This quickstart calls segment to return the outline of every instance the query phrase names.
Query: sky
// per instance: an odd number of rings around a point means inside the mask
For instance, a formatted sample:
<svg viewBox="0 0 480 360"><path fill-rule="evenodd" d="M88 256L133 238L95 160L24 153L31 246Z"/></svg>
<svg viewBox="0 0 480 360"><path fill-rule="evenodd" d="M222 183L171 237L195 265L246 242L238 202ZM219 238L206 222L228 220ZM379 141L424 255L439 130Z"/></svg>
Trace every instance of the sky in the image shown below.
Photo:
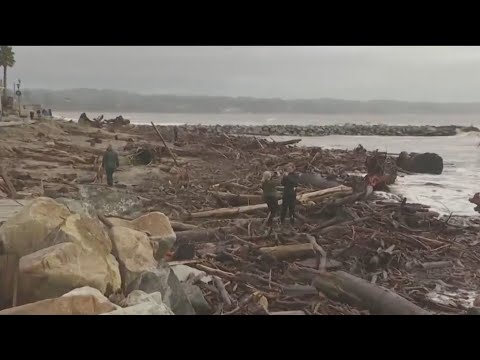
<svg viewBox="0 0 480 360"><path fill-rule="evenodd" d="M306 46L302 47L232 46L228 47L156 46L147 47L123 46L39 46L35 47L15 46L16 64L9 72L9 82L20 77L23 88L59 89L88 88L125 90L146 94L158 94L240 96L293 99L306 98L334 98L354 100L387 99L409 101L457 102L480 102L480 47L445 46L441 47L415 46Z"/></svg>

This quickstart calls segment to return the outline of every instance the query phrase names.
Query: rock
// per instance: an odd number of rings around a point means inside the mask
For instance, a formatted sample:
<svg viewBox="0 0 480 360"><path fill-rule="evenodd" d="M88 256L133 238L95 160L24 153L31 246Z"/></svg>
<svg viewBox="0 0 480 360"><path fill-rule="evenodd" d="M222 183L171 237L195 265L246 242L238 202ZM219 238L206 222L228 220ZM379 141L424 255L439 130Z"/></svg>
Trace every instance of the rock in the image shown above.
<svg viewBox="0 0 480 360"><path fill-rule="evenodd" d="M122 286L124 289L128 287L130 283L144 271L153 270L157 267L157 262L154 257L152 247L149 239L146 234L129 228L119 226L115 226L110 229L110 236L113 243L113 253L120 265L120 272L122 279Z"/></svg>
<svg viewBox="0 0 480 360"><path fill-rule="evenodd" d="M426 153L418 154L402 152L397 159L396 164L401 168L410 172L421 173L435 174L440 175L443 171L443 159L438 155L434 153Z"/></svg>
<svg viewBox="0 0 480 360"><path fill-rule="evenodd" d="M475 299L473 303L474 308L475 307L479 307L480 309L480 295L478 295Z"/></svg>
<svg viewBox="0 0 480 360"><path fill-rule="evenodd" d="M71 213L83 214L84 215L88 216L95 215L89 213L87 208L83 206L83 203L79 201L73 199L60 197L61 198L56 198L55 201L66 206ZM91 182L91 175L89 178Z"/></svg>
<svg viewBox="0 0 480 360"><path fill-rule="evenodd" d="M117 309L115 305L107 301L100 301L95 295L70 295L70 296L48 299L11 308L0 311L0 315L94 315L108 313Z"/></svg>
<svg viewBox="0 0 480 360"><path fill-rule="evenodd" d="M87 286L79 288L78 288L71 291L61 296L63 297L78 296L94 296L98 301L98 303L103 304L101 303L112 304L115 308L116 309L120 309L121 307L113 303L106 297L97 289Z"/></svg>
<svg viewBox="0 0 480 360"><path fill-rule="evenodd" d="M0 228L0 240L6 253L15 253L21 256L27 255L52 245L47 239L47 236L60 225L61 225L70 214L69 210L64 206L49 198L41 197L34 200L27 205L19 212L7 220Z"/></svg>
<svg viewBox="0 0 480 360"><path fill-rule="evenodd" d="M201 290L198 286L187 283L183 283L182 286L184 291L192 305L196 313L200 315L204 315L211 314L212 310L209 304L205 299Z"/></svg>
<svg viewBox="0 0 480 360"><path fill-rule="evenodd" d="M72 242L66 242L46 248L20 258L19 295L20 303L24 303L57 297L79 287L88 286L93 287L103 293L111 293L121 288L121 281L118 263L113 255L86 251L80 244Z"/></svg>
<svg viewBox="0 0 480 360"><path fill-rule="evenodd" d="M100 315L176 315L164 304L160 305L151 303L145 303L129 307L120 309L110 312L102 314Z"/></svg>
<svg viewBox="0 0 480 360"><path fill-rule="evenodd" d="M88 251L94 252L101 255L109 255L112 251L112 244L107 232L99 220L80 214L75 214L68 216L63 225L55 232L50 235L51 240L49 241L53 244L57 244L67 242L75 243L85 250Z"/></svg>
<svg viewBox="0 0 480 360"><path fill-rule="evenodd" d="M158 212L153 212L142 216L134 220L130 221L112 217L108 219L115 225L126 227L142 232L150 234L155 242L154 249L155 259L162 259L165 255L172 247L176 240L176 235L170 223L169 218L162 213Z"/></svg>
<svg viewBox="0 0 480 360"><path fill-rule="evenodd" d="M132 221L135 226L137 230L147 232L153 237L159 238L158 242L159 241L163 241L169 243L171 247L176 239L176 235L173 229L167 216L160 212L153 212L142 216Z"/></svg>
<svg viewBox="0 0 480 360"><path fill-rule="evenodd" d="M177 315L194 315L195 312L180 282L171 268L165 262L160 262L157 269L150 271L146 271L140 274L129 286L126 293L129 293L135 290L141 290L147 293L161 292L164 303Z"/></svg>
<svg viewBox="0 0 480 360"><path fill-rule="evenodd" d="M122 305L128 306L127 307L107 314L110 315L175 315L172 311L167 305L163 303L162 299L162 295L160 292L156 292L149 294L139 290L135 290L129 294L127 298L123 300Z"/></svg>
<svg viewBox="0 0 480 360"><path fill-rule="evenodd" d="M211 282L212 280L211 276L207 276L205 272L185 265L179 264L180 265L175 265L171 266L171 268L181 283L186 282L191 276L194 277L201 277L200 281L207 283Z"/></svg>
<svg viewBox="0 0 480 360"><path fill-rule="evenodd" d="M140 290L133 290L123 302L122 304L126 307L133 306L143 303L148 303L163 304L162 294L159 292L150 293L150 294Z"/></svg>

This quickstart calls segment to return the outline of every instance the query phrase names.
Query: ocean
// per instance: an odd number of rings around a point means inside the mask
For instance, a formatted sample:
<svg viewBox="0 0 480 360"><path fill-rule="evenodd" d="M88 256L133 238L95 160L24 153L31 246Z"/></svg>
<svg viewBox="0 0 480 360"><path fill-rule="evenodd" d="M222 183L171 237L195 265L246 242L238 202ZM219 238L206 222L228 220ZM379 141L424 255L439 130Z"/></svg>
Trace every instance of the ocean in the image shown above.
<svg viewBox="0 0 480 360"><path fill-rule="evenodd" d="M480 133L464 133L451 137L402 137L380 136L341 136L305 137L299 145L320 146L327 148L352 149L361 144L368 150L386 151L390 153L411 152L433 152L439 154L444 159L444 172L440 175L407 175L397 178L396 184L391 187L392 192L405 197L410 202L416 202L428 205L434 210L442 214L451 214L461 216L475 216L474 205L467 200L480 189ZM214 125L218 124L265 125L286 125L290 124L305 125L362 124L409 125L456 125L480 127L480 114L453 114L443 115L427 114L423 115L413 114L379 115L357 114L328 115L304 114L174 114L128 113L117 114L104 112L106 113L86 113L91 119L102 114L108 119L121 115L136 124L148 124L152 121L157 124L195 124ZM77 120L81 112L55 112L54 116ZM279 139L289 139L289 137L275 137Z"/></svg>

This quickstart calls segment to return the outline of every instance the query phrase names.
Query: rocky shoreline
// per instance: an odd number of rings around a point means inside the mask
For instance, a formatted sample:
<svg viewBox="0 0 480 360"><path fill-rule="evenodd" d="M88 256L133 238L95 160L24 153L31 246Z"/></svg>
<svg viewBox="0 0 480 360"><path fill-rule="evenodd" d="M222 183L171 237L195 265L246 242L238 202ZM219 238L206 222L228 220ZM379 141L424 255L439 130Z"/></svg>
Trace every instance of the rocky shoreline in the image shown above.
<svg viewBox="0 0 480 360"><path fill-rule="evenodd" d="M189 132L196 130L211 134L219 134L223 133L227 134L240 135L275 136L317 136L340 135L385 136L454 136L461 132L480 132L480 129L472 126L468 127L460 126L410 126L367 125L351 124L343 125L324 125L310 126L288 125L258 125L254 126L234 125L217 125L213 126L203 125L185 125L177 126ZM170 125L164 126L158 124L159 127L166 130L172 130L175 126Z"/></svg>

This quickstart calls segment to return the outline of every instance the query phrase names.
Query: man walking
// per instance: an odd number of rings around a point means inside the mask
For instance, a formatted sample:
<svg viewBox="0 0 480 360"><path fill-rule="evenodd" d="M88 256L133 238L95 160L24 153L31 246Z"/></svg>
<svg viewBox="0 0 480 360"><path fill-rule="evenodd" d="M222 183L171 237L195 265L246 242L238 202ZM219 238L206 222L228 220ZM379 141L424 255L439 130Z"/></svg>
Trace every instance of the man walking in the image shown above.
<svg viewBox="0 0 480 360"><path fill-rule="evenodd" d="M105 170L105 174L106 172L108 186L113 186L113 174L115 170L119 167L119 161L118 154L114 151L113 150L111 145L109 145L103 157L102 166Z"/></svg>

